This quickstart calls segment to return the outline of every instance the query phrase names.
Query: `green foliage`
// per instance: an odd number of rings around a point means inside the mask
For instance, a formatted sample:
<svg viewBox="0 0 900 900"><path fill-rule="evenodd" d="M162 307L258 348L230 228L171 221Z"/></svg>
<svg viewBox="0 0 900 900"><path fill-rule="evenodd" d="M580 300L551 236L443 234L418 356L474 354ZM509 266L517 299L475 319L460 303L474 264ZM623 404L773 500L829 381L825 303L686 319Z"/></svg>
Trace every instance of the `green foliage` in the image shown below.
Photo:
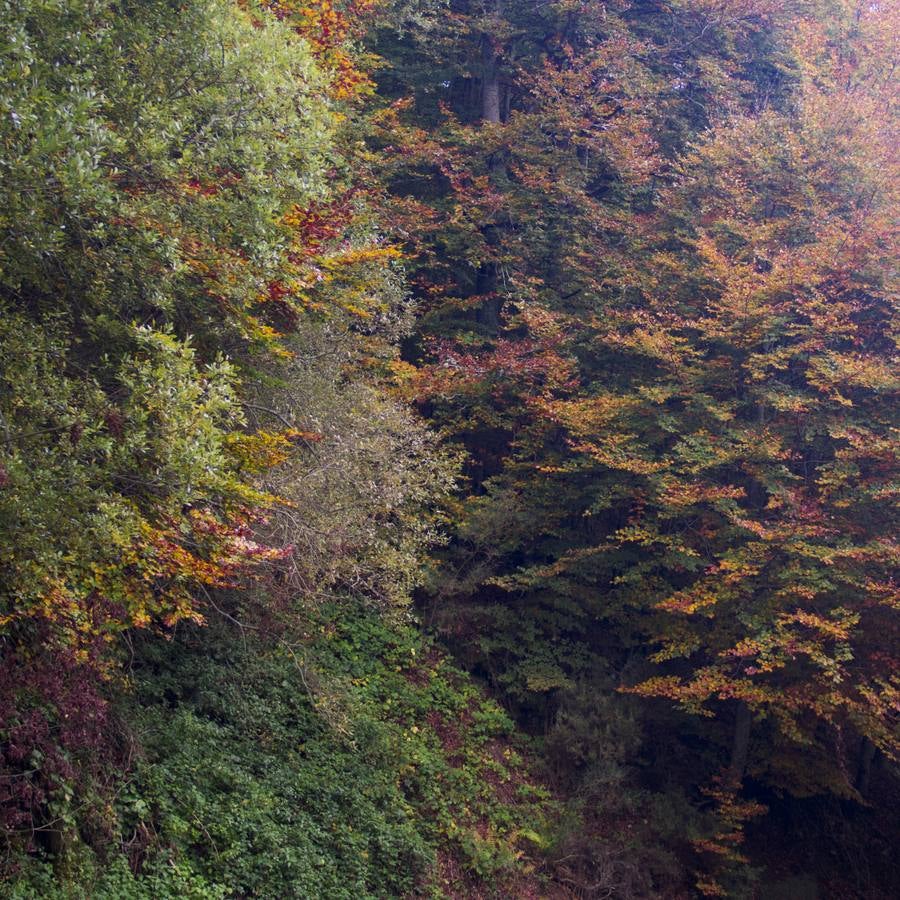
<svg viewBox="0 0 900 900"><path fill-rule="evenodd" d="M367 324L364 364L360 363L359 335L340 322L301 324L288 342L293 358L273 371L275 378L264 387L265 412L249 407L251 418L286 423L311 431L315 438L298 454L267 474L265 484L270 491L288 501L273 513L269 527L277 544L292 544L299 549L285 565L284 578L293 590L292 601L319 603L332 591L349 592L388 612L406 608L412 590L423 580L422 556L444 539L440 530L446 519L445 502L456 485L458 458L401 403L379 385L378 367L391 368L394 330L402 327L407 298L389 283L380 295L392 303L381 321Z"/></svg>
<svg viewBox="0 0 900 900"><path fill-rule="evenodd" d="M268 644L227 624L182 628L173 642L141 641L135 648L133 691L118 710L139 750L115 800L117 846L112 863L103 863L84 847L72 847L58 863L55 886L43 864L28 862L12 890L15 897L69 897L90 884L93 897L396 897L427 886L438 897L448 888L435 864L438 851L455 853L474 881L486 888L510 875L545 826L546 794L533 785L521 757L508 741L513 723L412 626L389 625L374 613L344 605L328 607L306 624L308 637L297 645Z"/></svg>
<svg viewBox="0 0 900 900"><path fill-rule="evenodd" d="M36 2L4 4L2 31L6 47L0 79L0 134L4 172L0 189L0 293L3 391L0 399L3 547L2 627L7 632L41 621L49 630L42 639L80 646L98 633L196 614L190 587L226 581L242 566L234 530L247 527L249 507L265 503L224 452L225 436L243 425L236 365L223 359L271 344L274 331L257 316L262 287L284 267L290 231L281 219L289 209L325 195L324 169L333 159L331 102L305 41L269 16L252 25L248 13L227 2L113 4L97 0L73 3Z"/></svg>
<svg viewBox="0 0 900 900"><path fill-rule="evenodd" d="M121 401L111 408L109 395L93 377L67 378L65 361L70 349L62 330L49 323L39 327L17 315L7 316L0 327L0 361L4 386L3 423L8 440L3 461L8 483L0 494L0 526L10 539L0 559L5 571L6 621L44 618L69 635L70 644L103 632L144 624L186 601L172 583L163 597L135 587L135 572L148 581L161 574L154 547L145 545L150 508L156 522L180 515L181 508L214 499L253 497L232 474L224 453L224 433L241 422L242 415L234 392L234 370L224 360L199 368L192 347L168 333L143 329L135 333L136 352L121 359L114 376ZM98 591L120 611L106 615L80 609L80 600ZM49 608L53 597L68 610Z"/></svg>
<svg viewBox="0 0 900 900"><path fill-rule="evenodd" d="M161 861L138 878L133 875L124 856L109 861L99 860L87 852L70 863L62 877L57 869L48 863L28 861L26 874L9 886L9 896L15 900L78 900L87 889L97 898L127 898L131 900L219 900L227 896L222 889L211 885L191 872L189 867L168 861Z"/></svg>
<svg viewBox="0 0 900 900"><path fill-rule="evenodd" d="M409 392L469 453L467 490L454 511L454 536L431 588L430 616L470 668L487 676L531 731L551 733L550 747L572 766L590 744L611 740L601 721L583 714L573 729L568 707L583 687L615 699L613 688L671 702L703 720L693 727L660 704L644 704L640 768L651 782L670 765L686 794L727 766L727 778L796 792L827 791L856 798L867 745L897 761L896 550L896 309L892 307L896 250L896 105L891 79L897 12L881 4L744 2L497 4L461 1L441 40L382 47L395 67L384 79L383 94L394 103L383 114L389 196L384 215L407 240L423 314L408 357L422 367ZM691 835L708 871L744 863L734 848L757 805L717 787L715 822ZM734 871L697 882L709 894L742 880Z"/></svg>
<svg viewBox="0 0 900 900"><path fill-rule="evenodd" d="M438 504L453 484L452 463L432 436L386 391L397 342L410 321L393 249L383 245L354 188L348 158L359 154L339 109L361 79L342 47L348 20L330 7L292 11L223 0L136 3L36 1L2 6L3 69L0 73L0 469L0 663L6 676L0 696L0 818L8 858L49 849L62 894L88 884L109 896L267 894L274 883L306 885L297 896L408 887L431 855L384 760L390 733L376 721L360 723L361 756L324 732L291 661L275 656L270 672L237 651L260 695L216 717L206 708L152 709L152 677L138 686L148 706L107 718L123 687L120 665L135 645L134 628L150 631L144 662L171 651L157 633L222 608L294 634L297 611L351 591L371 605L400 609L420 577L421 555L437 538ZM247 733L268 703L284 719L268 780L259 772ZM183 818L183 792L223 849L231 866L220 877L193 857L197 821ZM192 662L175 654L168 677L201 683L210 696L224 671L201 655ZM132 826L130 863L144 863L134 880L119 863L99 877L114 829ZM291 787L300 757L293 725L319 742L305 781ZM356 807L343 785L357 781L374 795L369 807ZM131 721L140 761L124 783L129 758L126 720ZM330 856L331 825L346 813L345 842ZM273 671L301 700L266 694ZM32 890L47 893L47 871L35 863ZM311 818L297 803L313 806L330 791L330 806ZM255 589L223 600L223 591L241 584ZM146 841L145 827L166 837Z"/></svg>
<svg viewBox="0 0 900 900"><path fill-rule="evenodd" d="M891 87L898 16L889 5L833 0L495 2L491 0L124 0L0 0L0 828L14 897L246 897L533 896L546 888L535 867L551 868L558 892L622 897L684 895L689 867L702 895L746 896L756 876L739 847L772 793L864 800L876 761L897 760L896 427L896 102ZM411 596L425 586L424 614L506 704L495 705L425 637L407 614ZM564 805L533 784L511 715L530 732ZM410 412L411 401L432 418L440 438ZM361 48L366 24L381 61Z"/></svg>

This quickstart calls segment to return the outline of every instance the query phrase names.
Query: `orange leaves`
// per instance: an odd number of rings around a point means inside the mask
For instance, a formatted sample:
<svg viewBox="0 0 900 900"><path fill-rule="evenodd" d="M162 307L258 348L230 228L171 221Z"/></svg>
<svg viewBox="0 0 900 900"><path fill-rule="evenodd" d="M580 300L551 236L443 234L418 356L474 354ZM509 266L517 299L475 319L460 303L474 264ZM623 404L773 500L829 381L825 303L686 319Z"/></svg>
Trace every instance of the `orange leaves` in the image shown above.
<svg viewBox="0 0 900 900"><path fill-rule="evenodd" d="M279 549L265 546L254 539L251 524L260 518L259 513L243 509L226 518L206 508L189 509L180 519L172 517L155 525L140 520L132 537L110 534L110 554L97 556L84 570L70 568L64 581L48 582L30 608L19 607L14 616L0 617L0 627L28 619L42 622L47 628L53 645L72 651L79 660L86 661L97 639L107 643L129 628L147 628L159 623L168 628L183 620L203 623L202 602L197 591L233 587L255 573L263 563L278 561L291 553L291 548Z"/></svg>
<svg viewBox="0 0 900 900"><path fill-rule="evenodd" d="M730 893L721 884L716 874L731 864L744 864L750 861L738 850L744 839L744 828L748 821L764 814L767 808L758 802L740 799L739 785L733 784L727 776L714 777L712 784L702 789L703 794L714 803L715 831L709 836L692 840L692 844L699 853L712 854L714 861L710 871L698 874L696 886L700 894L707 897L727 897Z"/></svg>
<svg viewBox="0 0 900 900"><path fill-rule="evenodd" d="M339 100L350 100L372 91L372 80L358 67L358 62L349 48L352 41L360 35L361 25L382 0L348 0L344 3L336 3L332 0L264 0L265 5L279 18L287 22L300 35L309 42L320 66L331 75L333 96Z"/></svg>
<svg viewBox="0 0 900 900"><path fill-rule="evenodd" d="M141 572L143 580L149 584L154 600L153 612L164 612L163 621L168 627L185 618L199 622L203 619L196 597L197 587L223 588L236 586L242 578L248 577L264 562L282 559L292 552L292 548L277 549L260 544L254 539L250 524L260 514L247 511L236 514L226 521L208 510L194 509L188 513L192 531L191 540L185 540L183 530L145 525L141 531L146 550L141 550Z"/></svg>
<svg viewBox="0 0 900 900"><path fill-rule="evenodd" d="M676 701L692 713L708 718L713 716L713 712L703 705L712 697L731 699L738 697L747 697L750 692L741 685L737 684L715 666L698 668L690 679L682 679L675 676L655 676L632 687L622 688L623 692L647 697L656 697Z"/></svg>
<svg viewBox="0 0 900 900"><path fill-rule="evenodd" d="M569 46L562 46L563 54L561 60L545 59L542 67L525 82L541 110L542 129L558 147L605 155L617 166L625 179L636 184L644 182L659 164L649 122L644 112L648 95L659 88L638 62L648 48L642 43L625 35L617 35L598 44L589 51L578 54Z"/></svg>
<svg viewBox="0 0 900 900"><path fill-rule="evenodd" d="M631 436L610 434L594 441L573 441L570 446L574 452L588 454L594 461L609 469L630 473L636 475L649 475L663 471L667 467L665 462L648 459L634 451Z"/></svg>
<svg viewBox="0 0 900 900"><path fill-rule="evenodd" d="M546 319L534 322L540 334L532 339L499 339L493 346L480 351L467 350L463 345L454 345L447 342L434 342L432 349L437 359L435 364L421 369L417 379L418 395L423 398L469 394L484 394L498 396L505 391L517 393L523 389L528 393L527 402L534 402L536 409L541 403L539 396L565 386L570 381L572 370L571 361L558 352L559 335Z"/></svg>
<svg viewBox="0 0 900 900"><path fill-rule="evenodd" d="M350 235L359 213L358 188L350 188L330 202L302 207L295 205L282 217L282 223L291 231L291 244L285 269L285 277L268 285L267 294L260 299L291 321L307 310L328 315L340 309L356 318L367 319L382 310L381 276L390 265L404 256L398 247L371 239L358 243L351 240Z"/></svg>
<svg viewBox="0 0 900 900"><path fill-rule="evenodd" d="M652 321L647 316L634 316L636 322L627 330L616 333L610 333L607 337L608 342L655 360L662 364L674 367L688 360L693 354L687 339L680 335L664 321Z"/></svg>
<svg viewBox="0 0 900 900"><path fill-rule="evenodd" d="M724 500L739 500L746 497L746 488L728 485L724 486L694 482L686 482L667 479L660 495L660 500L666 505L672 507L681 507L692 506L703 503L713 503Z"/></svg>
<svg viewBox="0 0 900 900"><path fill-rule="evenodd" d="M850 353L831 350L817 355L810 360L809 383L844 405L852 405L852 401L842 397L839 390L849 391L855 388L862 388L885 393L900 391L900 367L894 362L872 354Z"/></svg>
<svg viewBox="0 0 900 900"><path fill-rule="evenodd" d="M402 258L403 254L401 250L394 246L369 246L346 249L322 258L321 263L323 271L327 272L336 273L354 266L375 262L381 263Z"/></svg>
<svg viewBox="0 0 900 900"><path fill-rule="evenodd" d="M854 655L850 648L860 622L860 614L838 608L827 615L796 609L776 615L771 625L752 636L741 637L732 645L718 651L713 662L698 668L688 677L666 676L653 677L627 690L646 696L662 697L676 701L695 713L709 715L708 701L739 698L755 709L794 719L803 710L812 711L818 716L832 721L849 702L856 703L841 690ZM690 613L721 600L711 582L704 590L685 591L662 604L670 611ZM688 637L676 635L665 639L663 649L653 657L660 662L696 652L700 648ZM807 668L806 679L790 688L785 683L798 668Z"/></svg>
<svg viewBox="0 0 900 900"><path fill-rule="evenodd" d="M765 0L689 0L667 12L693 45L667 49L662 28L652 46L641 44L612 4L560 3L531 29L548 26L535 56L509 38L510 20L488 42L502 65L509 110L487 126L478 118L479 61L471 38L485 22L460 12L450 23L453 65L464 71L430 94L407 82L417 101L399 101L379 116L380 140L394 152L388 213L411 249L431 365L400 374L447 428L473 447L485 506L512 521L504 502L514 497L532 519L488 549L484 584L534 594L537 581L568 610L618 621L658 642L655 662L674 665L633 690L674 700L703 715L734 697L776 720L791 738L813 740L817 720L862 722L875 734L885 725L884 704L866 699L881 668L898 666L887 615L896 601L896 547L890 544L897 465L892 406L897 379L891 260L895 254L896 162L887 151L892 88L877 24L890 25L881 4L855 8L867 22L854 26L849 2L808 33L804 5ZM745 48L766 46L771 81ZM860 40L881 57L864 62ZM671 111L687 103L704 106L683 114Z"/></svg>
<svg viewBox="0 0 900 900"><path fill-rule="evenodd" d="M172 592L171 597L176 600L174 611L168 614L169 620L182 614L186 615L187 608L178 588L181 584L225 587L231 583L231 575L227 566L218 561L212 562L186 548L176 535L168 529L146 526L143 536L151 553L142 559L142 578L146 581ZM197 533L210 538L224 537L210 528L210 523L205 517L201 518L193 510Z"/></svg>
<svg viewBox="0 0 900 900"><path fill-rule="evenodd" d="M183 185L183 189L187 194L202 197L216 197L221 191L233 189L240 184L241 176L231 170L218 170L214 178L202 178L195 177L187 180Z"/></svg>
<svg viewBox="0 0 900 900"><path fill-rule="evenodd" d="M304 207L295 204L282 216L282 221L293 233L292 250L305 256L316 254L325 245L342 237L354 216L353 202L355 191L350 190L326 203L314 203Z"/></svg>
<svg viewBox="0 0 900 900"><path fill-rule="evenodd" d="M658 604L658 608L667 612L675 612L689 615L716 605L722 599L722 595L714 586L703 583L698 583L688 589L676 593Z"/></svg>

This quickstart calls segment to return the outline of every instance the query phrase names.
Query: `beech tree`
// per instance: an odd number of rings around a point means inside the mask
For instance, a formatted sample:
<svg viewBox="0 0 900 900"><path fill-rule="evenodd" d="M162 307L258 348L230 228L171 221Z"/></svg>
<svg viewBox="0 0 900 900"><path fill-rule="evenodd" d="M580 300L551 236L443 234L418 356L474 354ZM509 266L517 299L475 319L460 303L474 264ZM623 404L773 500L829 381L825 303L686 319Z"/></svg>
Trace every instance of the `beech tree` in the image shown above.
<svg viewBox="0 0 900 900"><path fill-rule="evenodd" d="M893 757L896 753L897 648L893 481L898 467L894 440L897 379L891 261L897 246L889 211L897 203L887 61L871 43L896 26L896 13L847 7L830 22L804 22L794 43L802 76L793 117L768 113L727 124L682 165L692 173L668 198L681 216L664 220L666 231L688 235L686 265L670 271L661 258L646 292L648 317L629 324L628 345L672 348L661 364L667 394L662 407L678 402L678 442L663 456L655 503L663 502L648 529L646 511L634 516L625 537L648 546L658 543L703 561L691 582L659 599L658 606L669 614L657 659L705 659L689 676L665 676L644 682L637 691L675 697L698 710L708 698L733 698L756 713L774 716L786 732L805 742L813 739L823 722L855 734ZM739 706L739 728L730 770L736 779L743 775L747 734Z"/></svg>
<svg viewBox="0 0 900 900"><path fill-rule="evenodd" d="M879 6L696 2L664 15L649 4L575 4L505 9L491 45L505 102L499 123L478 112L474 87L488 78L475 64L447 81L443 126L406 130L389 196L395 226L418 252L414 278L427 314L420 322L422 367L410 393L469 449L472 490L456 517L456 538L434 593L433 616L464 655L529 716L553 716L554 701L594 678L646 697L664 697L717 724L726 781L716 800L733 827L754 810L726 804L747 770L759 781L804 794L827 788L857 798L874 748L896 757L896 608L894 519L896 350L891 261L897 252L889 213L896 200L890 44L897 14ZM394 142L402 131L406 107L400 102L384 116ZM470 48L476 32L472 10L458 8ZM420 82L413 111L437 107ZM754 726L763 741L758 756L748 752Z"/></svg>
<svg viewBox="0 0 900 900"><path fill-rule="evenodd" d="M351 871L353 889L530 895L552 883L561 896L747 896L762 844L777 842L780 810L841 808L841 825L887 842L879 791L889 795L898 764L897 417L897 11L887 3L832 0L0 0L0 821L4 877L23 864L25 893L79 890L90 866L116 858L102 883L212 895L331 890ZM535 789L508 737L512 719L480 696L467 677L482 678L522 729L553 790ZM464 676L418 631L418 613L470 672ZM865 873L854 888L861 897L882 876ZM62 884L74 859L91 865Z"/></svg>

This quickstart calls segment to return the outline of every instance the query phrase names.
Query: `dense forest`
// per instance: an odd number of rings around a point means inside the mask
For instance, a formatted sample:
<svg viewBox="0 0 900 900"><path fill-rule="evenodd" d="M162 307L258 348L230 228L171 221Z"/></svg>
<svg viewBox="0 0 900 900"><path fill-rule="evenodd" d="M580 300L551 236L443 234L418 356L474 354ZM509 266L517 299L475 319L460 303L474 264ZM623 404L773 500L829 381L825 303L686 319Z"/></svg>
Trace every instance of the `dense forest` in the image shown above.
<svg viewBox="0 0 900 900"><path fill-rule="evenodd" d="M0 0L0 895L18 900L476 898L724 898L874 900L900 897L900 608L897 251L900 5L868 0Z"/></svg>

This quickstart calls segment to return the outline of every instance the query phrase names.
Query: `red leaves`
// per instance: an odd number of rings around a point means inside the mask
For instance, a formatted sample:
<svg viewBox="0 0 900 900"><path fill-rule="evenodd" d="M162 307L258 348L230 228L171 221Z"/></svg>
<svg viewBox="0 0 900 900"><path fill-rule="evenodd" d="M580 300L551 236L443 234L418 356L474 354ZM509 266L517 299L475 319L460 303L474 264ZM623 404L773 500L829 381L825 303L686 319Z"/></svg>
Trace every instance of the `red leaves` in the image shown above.
<svg viewBox="0 0 900 900"><path fill-rule="evenodd" d="M312 256L319 252L325 245L342 237L354 216L354 201L360 191L353 187L332 200L322 203L316 203L304 208L295 206L284 215L283 222L293 231L295 251L304 256Z"/></svg>
<svg viewBox="0 0 900 900"><path fill-rule="evenodd" d="M222 191L232 189L241 182L241 176L237 173L227 169L218 168L214 172L212 178L202 179L198 177L190 178L185 184L185 188L190 192L205 197L215 197Z"/></svg>
<svg viewBox="0 0 900 900"><path fill-rule="evenodd" d="M743 864L749 862L739 849L744 839L744 830L748 821L764 814L768 808L756 802L740 799L739 785L731 784L727 775L714 778L712 784L703 788L702 793L713 803L715 831L709 836L692 840L693 849L702 854L711 854L714 858L704 866L704 872L698 875L696 886L701 895L709 897L727 897L728 893L718 880L730 864Z"/></svg>
<svg viewBox="0 0 900 900"><path fill-rule="evenodd" d="M121 441L124 436L124 432L125 420L121 412L114 408L110 408L104 416L104 422L109 432L117 441Z"/></svg>
<svg viewBox="0 0 900 900"><path fill-rule="evenodd" d="M89 650L89 661L80 661L72 650L59 648L52 652L40 649L27 653L7 650L0 661L0 832L21 832L30 844L39 829L54 828L46 803L77 785L103 789L110 777L116 737L110 727L107 702L103 695L94 660L101 650L98 645ZM96 815L100 816L101 797L96 799Z"/></svg>
<svg viewBox="0 0 900 900"><path fill-rule="evenodd" d="M286 558L291 550L266 546L255 539L252 524L261 517L258 512L247 510L224 520L209 510L193 509L188 512L194 539L185 542L180 529L158 529L148 535L153 554L153 561L147 572L153 579L157 590L164 594L171 591L175 600L175 612L167 617L170 625L179 619L198 617L187 594L182 594L183 587L202 586L220 588L237 586L242 578L250 577L262 562Z"/></svg>

